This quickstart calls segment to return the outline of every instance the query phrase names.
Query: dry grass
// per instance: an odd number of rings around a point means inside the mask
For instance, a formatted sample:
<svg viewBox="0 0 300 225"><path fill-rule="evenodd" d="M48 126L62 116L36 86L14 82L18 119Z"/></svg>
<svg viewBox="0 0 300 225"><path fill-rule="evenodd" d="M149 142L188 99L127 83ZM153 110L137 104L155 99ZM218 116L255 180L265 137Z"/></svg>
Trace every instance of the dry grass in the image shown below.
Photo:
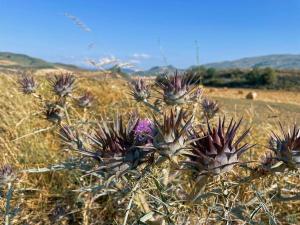
<svg viewBox="0 0 300 225"><path fill-rule="evenodd" d="M85 185L90 181L81 178L81 173L74 171L62 171L37 174L20 173L15 189L19 191L14 194L13 206L21 209L13 220L14 224L51 224L49 217L57 205L61 204L69 214L69 224L121 224L125 214L124 210L117 210L118 203L123 207L127 206L128 201L117 203L105 197L99 199L91 205L87 206L83 200L90 199L93 195L86 193L82 196L72 191ZM38 100L31 96L26 97L19 93L15 76L0 74L0 145L1 151L0 160L1 164L11 164L17 169L40 168L66 161L73 154L67 154L61 151L57 136L57 129L50 127L54 126L42 118ZM285 125L292 124L300 119L299 93L279 91L254 90L258 93L258 100L246 100L245 96L250 90L226 89L215 89L210 92L208 88L207 94L217 100L221 105L222 113L229 117L239 118L243 115L246 122L245 127L250 125L253 129L248 140L252 143L257 143L257 146L246 155L247 160L256 160L266 151L265 146L268 138L267 134L272 130L277 130L277 121L283 121ZM253 210L258 208L258 213L253 216L256 221L265 221L264 225L272 222L267 210L277 219L277 224L300 224L299 201L280 202L264 199L267 209L263 207L256 189L262 192L277 185L283 187L290 186L299 190L299 174L295 176L279 174L277 176L253 181L252 186L248 184L229 190L228 199L235 197L235 205L246 204ZM76 93L80 93L84 90L91 91L96 97L96 102L88 114L79 109L72 109L72 116L80 118L87 118L93 121L104 118L111 119L116 113L125 114L137 108L141 114L150 116L150 111L134 102L128 94L128 86L126 82L120 79L103 79L79 77L77 83ZM174 215L190 215L191 224L215 224L208 215L219 205L213 205L220 200L215 197L209 200L203 200L193 206L173 202L170 209ZM143 194L137 195L134 200L133 213L128 221L133 221L135 217L150 211L149 206L144 202L152 199L149 193L155 194L155 186L149 177L145 182L140 190ZM226 181L232 181L246 173L237 167L234 173L226 175ZM49 89L47 82L40 82L40 90L46 94ZM154 175L158 178L162 177L161 168L155 168ZM186 190L191 190L190 184L177 184ZM209 189L220 183L220 180L215 180L210 185ZM49 130L26 136L38 130L50 128ZM169 198L171 194L163 190L164 197ZM1 208L4 209L4 201L1 200ZM224 220L220 220L219 224L225 224ZM42 75L38 80L44 80ZM252 211L246 211L250 215ZM237 224L247 224L241 222ZM228 209L232 206L227 205Z"/></svg>

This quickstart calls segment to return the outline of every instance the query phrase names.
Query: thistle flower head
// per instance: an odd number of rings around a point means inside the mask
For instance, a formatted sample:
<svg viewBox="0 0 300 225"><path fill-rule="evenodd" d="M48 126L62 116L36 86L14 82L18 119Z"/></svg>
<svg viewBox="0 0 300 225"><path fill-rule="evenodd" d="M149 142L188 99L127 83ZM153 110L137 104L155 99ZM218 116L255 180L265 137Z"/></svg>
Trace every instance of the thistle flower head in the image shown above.
<svg viewBox="0 0 300 225"><path fill-rule="evenodd" d="M192 117L187 120L187 112L182 109L173 113L172 109L169 114L165 113L162 123L155 119L155 129L156 133L154 137L154 146L159 152L163 156L170 158L180 153L180 151L185 149L187 145L187 132L191 125Z"/></svg>
<svg viewBox="0 0 300 225"><path fill-rule="evenodd" d="M284 130L281 124L280 123L281 135L282 136L280 136L273 132L269 142L269 147L275 154L277 159L284 162L285 163L290 166L298 168L300 167L300 130L295 124L292 130L288 129L287 131Z"/></svg>
<svg viewBox="0 0 300 225"><path fill-rule="evenodd" d="M32 76L30 76L27 74L23 74L21 78L18 81L18 82L20 86L20 90L25 94L30 94L35 93L37 86L37 84Z"/></svg>
<svg viewBox="0 0 300 225"><path fill-rule="evenodd" d="M120 173L124 172L128 170L135 169L140 165L148 160L149 160L149 155L151 152L144 141L139 139L137 134L141 131L141 127L138 129L140 119L136 115L132 115L127 124L128 125L124 125L122 117L118 116L114 122L109 124L104 122L96 131L95 135L91 137L92 144L96 149L99 156L103 162L103 168L112 173Z"/></svg>
<svg viewBox="0 0 300 225"><path fill-rule="evenodd" d="M201 103L201 104L205 118L210 119L212 119L216 114L219 110L219 107L217 102L209 99L207 98L205 98Z"/></svg>
<svg viewBox="0 0 300 225"><path fill-rule="evenodd" d="M58 96L63 97L70 95L73 90L74 86L75 78L72 74L68 73L64 73L66 74L56 75L55 75L54 79L50 80L53 90Z"/></svg>
<svg viewBox="0 0 300 225"><path fill-rule="evenodd" d="M64 114L61 106L57 105L59 104L48 103L44 112L46 119L54 123L60 123L64 116Z"/></svg>
<svg viewBox="0 0 300 225"><path fill-rule="evenodd" d="M134 98L138 102L147 100L150 96L150 93L149 88L145 83L143 79L133 80L131 87L131 91L130 93Z"/></svg>
<svg viewBox="0 0 300 225"><path fill-rule="evenodd" d="M5 165L0 168L0 185L3 184L9 183L10 182L15 178L15 174L11 166L9 165Z"/></svg>
<svg viewBox="0 0 300 225"><path fill-rule="evenodd" d="M207 131L204 131L202 128L200 133L195 131L192 132L192 138L196 140L192 144L192 154L187 154L189 158L189 161L185 162L186 165L199 173L218 174L229 171L233 168L233 166L239 162L239 159L242 154L251 147L253 147L248 144L240 145L241 142L246 136L249 132L249 129L244 132L236 139L237 131L240 126L242 119L237 123L232 120L226 130L225 127L225 117L223 120L219 119L218 125L212 129L208 121L207 124Z"/></svg>
<svg viewBox="0 0 300 225"><path fill-rule="evenodd" d="M85 94L78 99L78 106L83 108L87 108L91 106L94 99L94 97L92 93L88 92L85 93Z"/></svg>
<svg viewBox="0 0 300 225"><path fill-rule="evenodd" d="M202 89L198 88L196 90L197 86L192 84L193 79L185 74L183 75L178 75L177 70L174 76L169 76L164 75L163 79L157 80L156 83L158 87L162 90L163 98L164 102L169 105L172 105L183 104L197 101L201 96L202 94Z"/></svg>
<svg viewBox="0 0 300 225"><path fill-rule="evenodd" d="M134 130L135 134L136 141L143 143L152 143L153 141L154 129L154 125L152 121L148 119L141 119L143 120L139 120Z"/></svg>

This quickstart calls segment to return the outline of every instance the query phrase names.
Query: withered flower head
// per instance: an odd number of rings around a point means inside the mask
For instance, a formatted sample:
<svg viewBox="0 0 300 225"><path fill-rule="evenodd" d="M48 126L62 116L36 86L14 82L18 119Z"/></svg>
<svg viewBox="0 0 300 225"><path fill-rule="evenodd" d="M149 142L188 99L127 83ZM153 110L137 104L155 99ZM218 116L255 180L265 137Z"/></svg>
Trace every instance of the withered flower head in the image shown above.
<svg viewBox="0 0 300 225"><path fill-rule="evenodd" d="M240 145L240 144L249 132L249 129L244 132L236 139L237 131L240 126L242 119L237 123L232 120L226 130L225 127L225 118L223 118L223 122L219 117L218 125L212 129L208 121L207 124L207 131L202 130L201 132L192 131L192 138L196 140L192 144L192 150L190 154L187 154L189 158L189 161L185 162L185 165L200 174L209 174L216 175L221 173L226 172L231 170L235 164L239 163L239 159L242 154L247 150L252 147L248 144Z"/></svg>
<svg viewBox="0 0 300 225"><path fill-rule="evenodd" d="M60 132L59 134L63 142L63 145L73 150L84 150L83 143L80 138L79 135L73 128L66 125L62 125L64 126L61 126Z"/></svg>
<svg viewBox="0 0 300 225"><path fill-rule="evenodd" d="M187 136L187 132L191 125L191 122L193 117L187 118L187 112L182 109L179 111L174 112L171 110L169 114L165 112L163 120L161 123L155 119L155 126L156 134L154 137L154 146L162 156L165 156L169 158L175 156L184 150L188 144Z"/></svg>
<svg viewBox="0 0 300 225"><path fill-rule="evenodd" d="M289 128L288 131L285 131L280 122L281 136L281 137L275 133L273 131L270 139L269 146L269 147L275 154L277 159L285 163L290 166L298 168L300 167L300 130L295 124L292 130L292 132Z"/></svg>
<svg viewBox="0 0 300 225"><path fill-rule="evenodd" d="M18 81L18 82L20 86L20 90L25 94L30 94L35 93L35 92L37 88L37 84L32 76L30 76L27 74L23 74L21 78Z"/></svg>
<svg viewBox="0 0 300 225"><path fill-rule="evenodd" d="M44 113L46 117L46 119L54 123L60 123L64 116L64 114L62 108L62 107L57 104L53 103L48 103L46 106L45 112Z"/></svg>
<svg viewBox="0 0 300 225"><path fill-rule="evenodd" d="M9 165L5 165L0 168L0 185L3 184L9 183L10 182L15 178L15 174L11 166Z"/></svg>
<svg viewBox="0 0 300 225"><path fill-rule="evenodd" d="M53 90L54 92L61 97L64 97L70 95L73 90L74 86L75 78L71 73L64 73L66 74L56 75L55 75L54 79L50 80L51 86L52 84Z"/></svg>
<svg viewBox="0 0 300 225"><path fill-rule="evenodd" d="M209 99L207 98L205 98L202 102L201 104L205 118L210 119L212 119L216 114L219 110L219 107L217 102Z"/></svg>
<svg viewBox="0 0 300 225"><path fill-rule="evenodd" d="M257 170L261 173L267 173L271 171L273 165L274 166L278 161L274 153L272 152L267 152L261 159L261 167Z"/></svg>
<svg viewBox="0 0 300 225"><path fill-rule="evenodd" d="M78 99L78 106L83 108L87 108L91 106L94 99L94 97L92 93L88 92L85 93L85 94Z"/></svg>
<svg viewBox="0 0 300 225"><path fill-rule="evenodd" d="M150 93L149 88L145 83L144 80L139 78L140 79L132 81L131 86L131 90L130 95L132 95L136 101L141 102L141 101L145 101L150 97Z"/></svg>
<svg viewBox="0 0 300 225"><path fill-rule="evenodd" d="M149 145L144 139L141 140L138 135L141 130L138 129L140 119L136 115L132 115L129 120L128 124L124 126L122 117L118 116L114 122L109 124L105 122L97 129L94 136L90 137L93 145L96 149L99 156L103 163L103 168L110 173L119 174L124 172L128 170L136 169L140 165L145 162L149 160L149 155L151 152Z"/></svg>
<svg viewBox="0 0 300 225"><path fill-rule="evenodd" d="M171 105L175 105L188 103L198 101L202 94L202 89L198 88L197 87L197 86L192 84L193 82L193 78L185 74L183 75L178 75L177 70L174 76L169 76L169 78L166 74L162 79L156 81L157 86L162 90L161 94L163 95L163 99L166 104Z"/></svg>

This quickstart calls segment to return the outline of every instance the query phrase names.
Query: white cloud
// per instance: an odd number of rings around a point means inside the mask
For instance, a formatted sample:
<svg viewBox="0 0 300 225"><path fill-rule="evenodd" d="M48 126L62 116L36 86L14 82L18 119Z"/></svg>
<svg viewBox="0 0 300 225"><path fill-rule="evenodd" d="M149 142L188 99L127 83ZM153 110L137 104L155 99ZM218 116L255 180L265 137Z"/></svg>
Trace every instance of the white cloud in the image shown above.
<svg viewBox="0 0 300 225"><path fill-rule="evenodd" d="M85 63L90 66L96 67L97 69L104 70L107 68L115 66L117 66L121 68L132 68L130 69L136 68L136 64L140 62L137 60L131 60L125 61L118 58L114 56L107 56L109 57L104 57L97 60L93 59L86 59Z"/></svg>
<svg viewBox="0 0 300 225"><path fill-rule="evenodd" d="M149 54L143 53L135 53L131 56L135 59L149 59L151 56Z"/></svg>

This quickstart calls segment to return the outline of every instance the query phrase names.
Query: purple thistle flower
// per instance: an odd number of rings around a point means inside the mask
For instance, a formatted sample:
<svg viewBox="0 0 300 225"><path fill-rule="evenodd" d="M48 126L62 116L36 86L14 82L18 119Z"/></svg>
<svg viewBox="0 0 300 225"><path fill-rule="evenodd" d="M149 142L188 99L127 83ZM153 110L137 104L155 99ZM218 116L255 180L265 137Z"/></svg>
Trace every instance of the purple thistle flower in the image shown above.
<svg viewBox="0 0 300 225"><path fill-rule="evenodd" d="M144 120L139 120L134 130L134 132L136 139L138 142L147 143L151 143L153 140L154 129L154 125L152 121L148 119L142 119Z"/></svg>

